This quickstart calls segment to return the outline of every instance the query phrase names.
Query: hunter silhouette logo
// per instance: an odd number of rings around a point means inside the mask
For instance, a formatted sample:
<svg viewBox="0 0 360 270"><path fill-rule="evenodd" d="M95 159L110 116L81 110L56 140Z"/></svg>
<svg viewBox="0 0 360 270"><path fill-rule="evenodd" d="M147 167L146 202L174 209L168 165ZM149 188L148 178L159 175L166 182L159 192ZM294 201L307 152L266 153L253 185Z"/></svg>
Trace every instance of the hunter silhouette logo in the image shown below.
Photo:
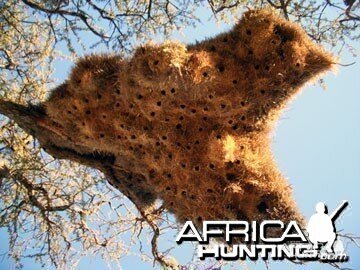
<svg viewBox="0 0 360 270"><path fill-rule="evenodd" d="M343 262L348 260L348 256L345 254L343 244L337 235L334 223L342 212L350 203L344 201L328 216L326 205L322 201L316 204L316 213L311 216L306 229L302 229L300 224L293 220L286 224L280 220L265 220L261 222L240 220L228 221L203 221L201 234L191 220L187 221L176 238L176 242L180 244L184 241L198 241L197 254L198 258L202 260L208 257L213 257L217 259L236 260L249 258L255 260L261 258L266 260L270 258L275 259L289 259L297 261L303 261L316 260L326 262ZM270 237L268 231L276 232L277 237Z"/></svg>
<svg viewBox="0 0 360 270"><path fill-rule="evenodd" d="M327 209L326 205L322 202L318 202L316 206L316 214L312 215L308 223L307 230L309 235L308 237L310 241L313 245L314 249L319 249L319 243L326 243L325 248L328 253L332 253L335 251L335 253L343 251L341 240L337 238L335 226L335 221L339 216L342 211L348 206L348 201L344 201L332 212L331 216L327 214ZM335 249L333 251L333 245Z"/></svg>

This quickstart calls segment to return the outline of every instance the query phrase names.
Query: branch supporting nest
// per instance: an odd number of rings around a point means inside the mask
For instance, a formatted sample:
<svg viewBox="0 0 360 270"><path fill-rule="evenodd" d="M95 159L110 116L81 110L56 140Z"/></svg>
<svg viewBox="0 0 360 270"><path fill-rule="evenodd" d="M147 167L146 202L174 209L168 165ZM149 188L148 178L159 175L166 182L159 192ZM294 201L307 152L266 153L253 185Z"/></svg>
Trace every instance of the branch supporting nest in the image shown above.
<svg viewBox="0 0 360 270"><path fill-rule="evenodd" d="M37 138L44 149L55 158L71 160L102 171L108 179L109 183L117 188L131 200L138 210L143 220L151 227L153 234L151 243L152 247L152 253L154 257L154 263L157 262L164 267L175 269L173 264L167 261L164 255L160 254L158 250L158 239L160 235L160 230L156 222L156 217L165 209L162 207L154 210L150 207L145 207L142 198L137 197L133 192L122 183L122 179L119 179L113 171L120 169L114 166L112 157L105 154L93 153L80 153L73 150L70 147L72 143L68 141L66 137L63 137L60 130L48 125L49 121L46 115L41 113L42 111L40 107L28 107L8 101L0 100L0 113L8 117L13 120L22 128L27 132ZM7 167L0 164L0 180L6 177L12 177L23 186L28 191L30 200L43 212L58 211L70 206L43 206L32 193L33 187L29 181L21 175L11 173ZM63 146L65 145L69 146L69 148ZM123 176L126 177L124 171Z"/></svg>
<svg viewBox="0 0 360 270"><path fill-rule="evenodd" d="M166 269L178 269L178 265L174 262L169 261L164 254L161 254L158 249L158 240L161 234L161 231L159 227L156 222L158 216L164 209L162 205L161 207L152 211L147 213L139 207L138 208L142 218L150 227L152 230L153 234L151 242L152 250L152 254L154 258L154 266L156 262Z"/></svg>

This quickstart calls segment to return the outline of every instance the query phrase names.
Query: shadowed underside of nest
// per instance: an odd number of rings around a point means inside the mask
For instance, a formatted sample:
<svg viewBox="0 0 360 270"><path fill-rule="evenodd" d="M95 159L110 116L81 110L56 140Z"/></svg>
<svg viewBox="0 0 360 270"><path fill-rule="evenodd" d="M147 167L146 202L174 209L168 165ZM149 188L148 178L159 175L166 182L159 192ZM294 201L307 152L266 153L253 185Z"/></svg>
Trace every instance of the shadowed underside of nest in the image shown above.
<svg viewBox="0 0 360 270"><path fill-rule="evenodd" d="M37 122L41 128L26 127L50 153L59 158L69 158L101 170L108 176L110 182L131 199L143 210L152 205L156 199L161 199L167 209L175 215L179 222L191 220L198 224L205 220L250 220L279 219L283 221L296 220L302 223L302 218L293 201L289 184L276 167L270 150L269 133L281 110L303 85L331 67L333 58L312 42L297 25L281 19L269 11L248 11L232 30L197 44L186 46L182 44L167 42L161 45L147 45L136 50L132 58L122 59L115 55L92 55L79 60L67 81L54 90L49 98L37 113Z"/></svg>

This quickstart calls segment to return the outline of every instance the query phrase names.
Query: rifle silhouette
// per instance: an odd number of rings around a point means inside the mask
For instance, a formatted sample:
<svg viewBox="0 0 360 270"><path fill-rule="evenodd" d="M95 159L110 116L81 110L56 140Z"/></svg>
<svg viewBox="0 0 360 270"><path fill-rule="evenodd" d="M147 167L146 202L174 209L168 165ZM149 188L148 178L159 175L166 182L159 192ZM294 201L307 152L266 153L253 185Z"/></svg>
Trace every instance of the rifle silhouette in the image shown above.
<svg viewBox="0 0 360 270"><path fill-rule="evenodd" d="M335 221L339 216L342 211L349 205L348 201L344 200L343 200L341 204L331 213L330 217L333 222L335 222Z"/></svg>

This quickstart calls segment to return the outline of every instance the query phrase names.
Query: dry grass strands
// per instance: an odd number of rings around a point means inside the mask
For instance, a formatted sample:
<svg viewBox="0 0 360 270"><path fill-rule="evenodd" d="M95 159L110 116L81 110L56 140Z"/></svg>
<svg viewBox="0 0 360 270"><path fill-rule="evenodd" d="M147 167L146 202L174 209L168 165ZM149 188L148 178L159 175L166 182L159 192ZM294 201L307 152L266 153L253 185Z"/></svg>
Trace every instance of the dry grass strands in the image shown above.
<svg viewBox="0 0 360 270"><path fill-rule="evenodd" d="M190 219L199 224L204 220L250 220L279 219L283 221L295 220L303 222L291 195L291 188L274 163L269 144L269 132L282 109L307 81L312 80L332 66L333 58L310 40L304 31L294 24L279 18L269 11L248 11L232 30L197 44L188 46L171 42L160 45L148 45L138 48L131 59L121 59L116 56L102 55L93 55L80 60L74 68L68 81L56 89L45 104L47 114L54 122L54 129L80 147L74 151L86 150L114 155L115 174L140 198L143 206L151 205L156 198L163 200L166 208L175 214L180 223Z"/></svg>

